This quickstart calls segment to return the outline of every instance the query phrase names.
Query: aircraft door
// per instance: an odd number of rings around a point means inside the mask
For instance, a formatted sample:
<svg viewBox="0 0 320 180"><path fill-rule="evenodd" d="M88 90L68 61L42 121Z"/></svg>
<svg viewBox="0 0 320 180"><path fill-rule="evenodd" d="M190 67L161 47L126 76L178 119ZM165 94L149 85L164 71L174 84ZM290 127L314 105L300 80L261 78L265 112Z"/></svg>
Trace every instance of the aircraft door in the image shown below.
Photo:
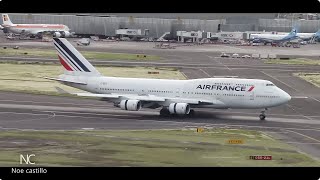
<svg viewBox="0 0 320 180"><path fill-rule="evenodd" d="M90 88L90 90L95 92L96 93L100 93L101 89L103 86L102 87L102 82L98 81L94 79L89 81L87 81L83 79L84 80L80 79L78 80L87 82Z"/></svg>
<svg viewBox="0 0 320 180"><path fill-rule="evenodd" d="M254 100L254 92L250 92L249 98L250 100Z"/></svg>
<svg viewBox="0 0 320 180"><path fill-rule="evenodd" d="M96 92L101 92L99 93L103 92L106 92L107 86L108 88L108 83L106 82L93 80L93 81L97 81L93 84L97 84L94 89L95 89Z"/></svg>
<svg viewBox="0 0 320 180"><path fill-rule="evenodd" d="M140 95L146 95L146 93L144 89L140 89L139 94Z"/></svg>
<svg viewBox="0 0 320 180"><path fill-rule="evenodd" d="M176 97L180 97L180 88L177 88L176 91L175 95L176 93Z"/></svg>

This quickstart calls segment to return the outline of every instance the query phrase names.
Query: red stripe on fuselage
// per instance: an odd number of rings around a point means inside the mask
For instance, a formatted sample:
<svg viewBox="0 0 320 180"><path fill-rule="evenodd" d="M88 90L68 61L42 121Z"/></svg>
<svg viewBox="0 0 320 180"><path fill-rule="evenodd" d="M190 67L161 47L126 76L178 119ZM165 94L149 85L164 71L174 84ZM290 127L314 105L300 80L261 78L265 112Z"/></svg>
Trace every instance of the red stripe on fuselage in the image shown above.
<svg viewBox="0 0 320 180"><path fill-rule="evenodd" d="M253 90L254 88L254 86L251 86L249 90L248 89L249 92Z"/></svg>
<svg viewBox="0 0 320 180"><path fill-rule="evenodd" d="M65 61L64 59L63 59L58 55L60 62L64 67L65 69L69 71L73 71L70 67Z"/></svg>

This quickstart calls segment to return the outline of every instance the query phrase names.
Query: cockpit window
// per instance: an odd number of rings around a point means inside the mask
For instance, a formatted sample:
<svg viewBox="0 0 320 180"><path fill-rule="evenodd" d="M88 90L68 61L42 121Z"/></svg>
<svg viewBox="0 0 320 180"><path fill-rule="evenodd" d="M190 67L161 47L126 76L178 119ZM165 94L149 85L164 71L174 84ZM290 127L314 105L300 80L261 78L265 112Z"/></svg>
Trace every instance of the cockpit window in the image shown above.
<svg viewBox="0 0 320 180"><path fill-rule="evenodd" d="M266 84L266 86L274 86L274 84Z"/></svg>

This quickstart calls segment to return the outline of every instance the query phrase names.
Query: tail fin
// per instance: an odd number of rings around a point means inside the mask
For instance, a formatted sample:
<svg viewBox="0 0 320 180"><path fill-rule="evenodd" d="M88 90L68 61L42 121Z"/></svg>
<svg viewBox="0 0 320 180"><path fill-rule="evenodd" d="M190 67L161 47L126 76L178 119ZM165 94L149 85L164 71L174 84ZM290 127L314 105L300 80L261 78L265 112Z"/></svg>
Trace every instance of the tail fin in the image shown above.
<svg viewBox="0 0 320 180"><path fill-rule="evenodd" d="M289 34L289 36L296 36L297 32L297 28L293 28Z"/></svg>
<svg viewBox="0 0 320 180"><path fill-rule="evenodd" d="M320 36L320 29L315 33L315 37L319 38Z"/></svg>
<svg viewBox="0 0 320 180"><path fill-rule="evenodd" d="M89 62L74 48L70 42L63 38L53 38L55 47L58 52L58 57L62 66L64 67L66 71L64 72L72 72L72 74L77 75L96 76L100 76L101 74L92 66L90 62Z"/></svg>
<svg viewBox="0 0 320 180"><path fill-rule="evenodd" d="M9 14L2 14L2 18L4 26L5 25L13 25L13 24L10 19L8 15Z"/></svg>

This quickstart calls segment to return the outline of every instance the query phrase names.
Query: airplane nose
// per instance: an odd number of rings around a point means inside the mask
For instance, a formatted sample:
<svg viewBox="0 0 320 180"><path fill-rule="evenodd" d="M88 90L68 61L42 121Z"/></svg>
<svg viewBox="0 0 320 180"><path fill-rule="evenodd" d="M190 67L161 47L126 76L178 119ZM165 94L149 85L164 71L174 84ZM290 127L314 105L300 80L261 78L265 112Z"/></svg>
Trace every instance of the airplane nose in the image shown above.
<svg viewBox="0 0 320 180"><path fill-rule="evenodd" d="M286 102L290 101L291 99L291 97L288 93L284 92L284 96L283 96Z"/></svg>

